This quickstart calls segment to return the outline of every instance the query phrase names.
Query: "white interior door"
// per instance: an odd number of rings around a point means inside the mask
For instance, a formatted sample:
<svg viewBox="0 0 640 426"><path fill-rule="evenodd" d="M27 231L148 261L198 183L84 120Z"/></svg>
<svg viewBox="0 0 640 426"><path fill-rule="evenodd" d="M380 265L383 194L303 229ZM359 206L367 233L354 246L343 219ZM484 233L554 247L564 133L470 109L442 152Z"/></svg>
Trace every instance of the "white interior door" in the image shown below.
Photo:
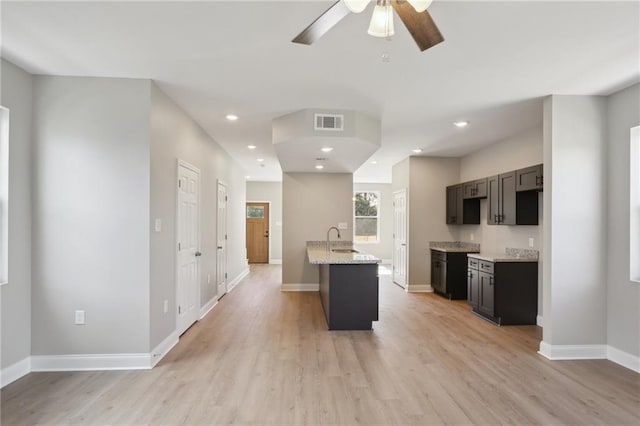
<svg viewBox="0 0 640 426"><path fill-rule="evenodd" d="M217 288L217 295L219 300L226 292L227 290L227 199L227 189L225 185L218 181L217 196L217 266L216 270Z"/></svg>
<svg viewBox="0 0 640 426"><path fill-rule="evenodd" d="M199 206L200 174L198 169L181 162L178 166L178 190L177 231L178 248L177 261L177 328L178 334L182 334L198 319L199 307L199 260L200 256L199 247Z"/></svg>
<svg viewBox="0 0 640 426"><path fill-rule="evenodd" d="M402 287L406 289L407 281L407 221L406 190L401 190L394 193L394 200L393 204L394 210L394 219L393 224L394 228L393 235L393 281Z"/></svg>

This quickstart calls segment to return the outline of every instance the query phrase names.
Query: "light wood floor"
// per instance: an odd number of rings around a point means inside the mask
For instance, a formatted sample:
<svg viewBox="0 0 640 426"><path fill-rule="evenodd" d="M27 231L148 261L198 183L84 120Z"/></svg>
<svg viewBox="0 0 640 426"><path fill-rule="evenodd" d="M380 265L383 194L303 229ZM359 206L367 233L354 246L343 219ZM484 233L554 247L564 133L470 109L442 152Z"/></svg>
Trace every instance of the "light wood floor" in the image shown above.
<svg viewBox="0 0 640 426"><path fill-rule="evenodd" d="M177 346L152 371L33 373L2 389L2 425L44 424L159 425L194 424L265 424L278 425L327 424L413 424L420 425L443 424L614 424L640 424L640 375L607 361L549 361L536 353L542 332L536 326L499 328L471 314L465 302L452 302L432 294L408 294L391 282L389 275L381 275L380 296L380 318L373 331L327 332L318 293L280 293L280 267L254 265L250 275L219 303L217 307L183 336Z"/></svg>

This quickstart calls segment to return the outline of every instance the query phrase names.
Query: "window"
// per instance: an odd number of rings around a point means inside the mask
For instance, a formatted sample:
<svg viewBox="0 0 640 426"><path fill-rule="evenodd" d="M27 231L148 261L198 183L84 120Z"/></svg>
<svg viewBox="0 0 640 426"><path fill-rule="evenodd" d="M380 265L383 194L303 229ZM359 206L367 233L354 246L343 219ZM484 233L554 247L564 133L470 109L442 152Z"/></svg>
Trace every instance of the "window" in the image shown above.
<svg viewBox="0 0 640 426"><path fill-rule="evenodd" d="M265 213L264 210L264 206L247 206L246 209L246 218L264 218Z"/></svg>
<svg viewBox="0 0 640 426"><path fill-rule="evenodd" d="M630 280L640 283L640 126L631 129L630 136L630 209Z"/></svg>
<svg viewBox="0 0 640 426"><path fill-rule="evenodd" d="M354 241L358 243L375 243L379 242L379 216L380 196L379 192L355 192L354 201Z"/></svg>
<svg viewBox="0 0 640 426"><path fill-rule="evenodd" d="M5 284L8 282L8 185L8 177L9 161L8 157L9 151L9 110L0 106L0 285Z"/></svg>

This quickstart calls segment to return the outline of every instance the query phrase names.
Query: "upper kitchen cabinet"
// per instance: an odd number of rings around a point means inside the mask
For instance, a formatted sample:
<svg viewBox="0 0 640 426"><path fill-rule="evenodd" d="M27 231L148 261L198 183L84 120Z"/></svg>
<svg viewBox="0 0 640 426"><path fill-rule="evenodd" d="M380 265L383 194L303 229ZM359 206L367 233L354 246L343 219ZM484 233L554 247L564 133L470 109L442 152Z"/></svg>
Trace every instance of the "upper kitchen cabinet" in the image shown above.
<svg viewBox="0 0 640 426"><path fill-rule="evenodd" d="M467 182L463 184L463 199L472 199L477 198L479 199L487 197L487 185L488 181L486 177L478 180Z"/></svg>
<svg viewBox="0 0 640 426"><path fill-rule="evenodd" d="M516 171L516 192L527 191L543 191L543 164L538 165L529 167L522 169Z"/></svg>
<svg viewBox="0 0 640 426"><path fill-rule="evenodd" d="M459 225L466 224L480 224L480 199L464 199L464 188L463 184L446 187L446 223Z"/></svg>
<svg viewBox="0 0 640 426"><path fill-rule="evenodd" d="M488 210L487 223L492 224L516 225L516 171L493 176L488 178L488 199L487 206Z"/></svg>

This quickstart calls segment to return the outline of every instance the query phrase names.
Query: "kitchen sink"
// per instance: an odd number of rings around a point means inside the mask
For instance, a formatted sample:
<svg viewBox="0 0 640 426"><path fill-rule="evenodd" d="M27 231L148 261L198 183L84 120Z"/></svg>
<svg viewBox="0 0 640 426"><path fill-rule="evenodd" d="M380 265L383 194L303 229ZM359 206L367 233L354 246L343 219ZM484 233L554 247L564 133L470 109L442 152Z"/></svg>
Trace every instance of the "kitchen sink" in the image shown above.
<svg viewBox="0 0 640 426"><path fill-rule="evenodd" d="M332 252L339 253L359 253L359 251L352 249L331 249Z"/></svg>

